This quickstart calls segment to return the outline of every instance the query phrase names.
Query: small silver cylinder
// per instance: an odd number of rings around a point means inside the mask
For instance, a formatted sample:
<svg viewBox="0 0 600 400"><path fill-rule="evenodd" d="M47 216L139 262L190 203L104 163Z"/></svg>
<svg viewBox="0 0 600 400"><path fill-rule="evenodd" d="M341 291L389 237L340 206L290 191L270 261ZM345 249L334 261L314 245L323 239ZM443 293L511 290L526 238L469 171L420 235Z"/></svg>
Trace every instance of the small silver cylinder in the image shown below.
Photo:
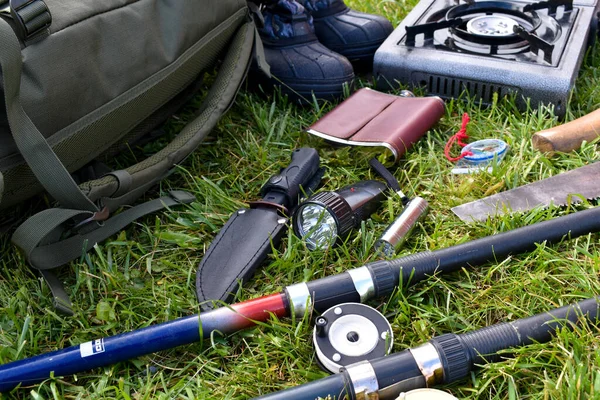
<svg viewBox="0 0 600 400"><path fill-rule="evenodd" d="M417 196L410 200L402 212L390 226L385 231L375 245L376 249L382 252L387 256L393 256L396 251L400 248L414 227L423 217L427 213L429 206L427 201L422 198Z"/></svg>

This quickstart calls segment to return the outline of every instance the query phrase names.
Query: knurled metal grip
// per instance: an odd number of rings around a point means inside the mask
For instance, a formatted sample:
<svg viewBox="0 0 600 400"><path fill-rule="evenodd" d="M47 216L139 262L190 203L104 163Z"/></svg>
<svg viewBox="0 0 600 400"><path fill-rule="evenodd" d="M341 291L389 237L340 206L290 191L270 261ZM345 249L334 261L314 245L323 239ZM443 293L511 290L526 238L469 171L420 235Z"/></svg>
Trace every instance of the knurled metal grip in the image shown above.
<svg viewBox="0 0 600 400"><path fill-rule="evenodd" d="M376 243L375 247L389 257L393 256L397 250L401 247L417 224L422 220L428 211L429 205L427 201L420 197L416 196L406 204L403 211L385 231Z"/></svg>

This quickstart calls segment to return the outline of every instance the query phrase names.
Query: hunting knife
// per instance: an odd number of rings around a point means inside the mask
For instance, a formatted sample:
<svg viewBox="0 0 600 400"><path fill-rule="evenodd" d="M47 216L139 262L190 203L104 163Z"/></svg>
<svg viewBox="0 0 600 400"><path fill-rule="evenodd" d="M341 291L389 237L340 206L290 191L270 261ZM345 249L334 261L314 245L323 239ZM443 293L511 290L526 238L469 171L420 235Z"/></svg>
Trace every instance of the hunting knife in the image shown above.
<svg viewBox="0 0 600 400"><path fill-rule="evenodd" d="M309 195L319 184L324 171L319 168L319 155L314 148L301 148L293 151L290 164L278 174L271 177L261 189L262 199L249 203L249 208L244 208L234 212L210 245L199 266L196 276L196 293L202 309L209 310L231 301L238 290L239 284L250 278L256 269L279 244L282 236L287 232L288 220L301 195Z"/></svg>

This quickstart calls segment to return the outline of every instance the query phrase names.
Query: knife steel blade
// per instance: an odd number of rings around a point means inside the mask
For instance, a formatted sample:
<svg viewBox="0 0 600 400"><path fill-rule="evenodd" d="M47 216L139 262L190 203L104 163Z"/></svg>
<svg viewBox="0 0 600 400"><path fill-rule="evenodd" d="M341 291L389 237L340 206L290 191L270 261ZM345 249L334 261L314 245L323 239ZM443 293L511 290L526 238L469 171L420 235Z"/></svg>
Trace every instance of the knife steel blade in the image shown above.
<svg viewBox="0 0 600 400"><path fill-rule="evenodd" d="M481 199L452 208L453 212L464 222L483 221L489 216L491 217L508 213L527 211L537 207L554 205L561 206L571 203L581 202L581 197L591 200L600 197L600 161L564 173Z"/></svg>
<svg viewBox="0 0 600 400"><path fill-rule="evenodd" d="M239 288L239 284L249 279L257 268L279 244L281 239L287 230L287 224L291 210L296 206L302 193L308 194L319 185L323 172L319 167L319 155L314 148L300 148L293 151L291 163L278 174L271 177L261 189L262 200L251 202L249 207L234 212L212 242L199 265L196 276L196 292L202 308L205 310L215 308L212 301L230 302Z"/></svg>

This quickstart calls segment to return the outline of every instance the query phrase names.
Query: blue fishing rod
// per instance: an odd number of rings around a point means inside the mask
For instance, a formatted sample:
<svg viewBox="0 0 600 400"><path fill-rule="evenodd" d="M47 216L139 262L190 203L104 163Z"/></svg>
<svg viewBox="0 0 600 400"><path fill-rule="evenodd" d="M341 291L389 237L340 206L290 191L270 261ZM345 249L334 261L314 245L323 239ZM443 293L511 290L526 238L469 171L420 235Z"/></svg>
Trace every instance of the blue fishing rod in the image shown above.
<svg viewBox="0 0 600 400"><path fill-rule="evenodd" d="M557 243L566 238L574 238L600 230L600 206L520 228L434 251L429 251L385 261L378 261L335 275L286 287L283 292L258 298L137 330L105 338L98 338L82 344L5 364L0 366L0 392L8 391L19 385L30 385L44 380L52 376L65 376L127 360L136 357L207 339L216 331L228 334L253 326L258 322L267 321L274 315L279 318L295 315L301 318L307 312L313 311L320 313L335 305L350 302L365 302L372 298L388 296L399 286L412 285L438 273L446 273L503 259L507 256L533 250L540 243Z"/></svg>
<svg viewBox="0 0 600 400"><path fill-rule="evenodd" d="M259 397L260 400L313 400L319 398L354 399L369 399L390 400L395 399L402 393L406 393L416 389L451 383L465 379L479 365L501 361L502 356L498 352L535 343L544 343L550 341L554 333L561 328L573 328L576 323L586 320L594 324L598 322L599 310L599 296L573 304L512 322L498 324L462 334L447 334L435 337L420 346L369 361L364 361L345 367L338 373L316 381L271 394Z"/></svg>

